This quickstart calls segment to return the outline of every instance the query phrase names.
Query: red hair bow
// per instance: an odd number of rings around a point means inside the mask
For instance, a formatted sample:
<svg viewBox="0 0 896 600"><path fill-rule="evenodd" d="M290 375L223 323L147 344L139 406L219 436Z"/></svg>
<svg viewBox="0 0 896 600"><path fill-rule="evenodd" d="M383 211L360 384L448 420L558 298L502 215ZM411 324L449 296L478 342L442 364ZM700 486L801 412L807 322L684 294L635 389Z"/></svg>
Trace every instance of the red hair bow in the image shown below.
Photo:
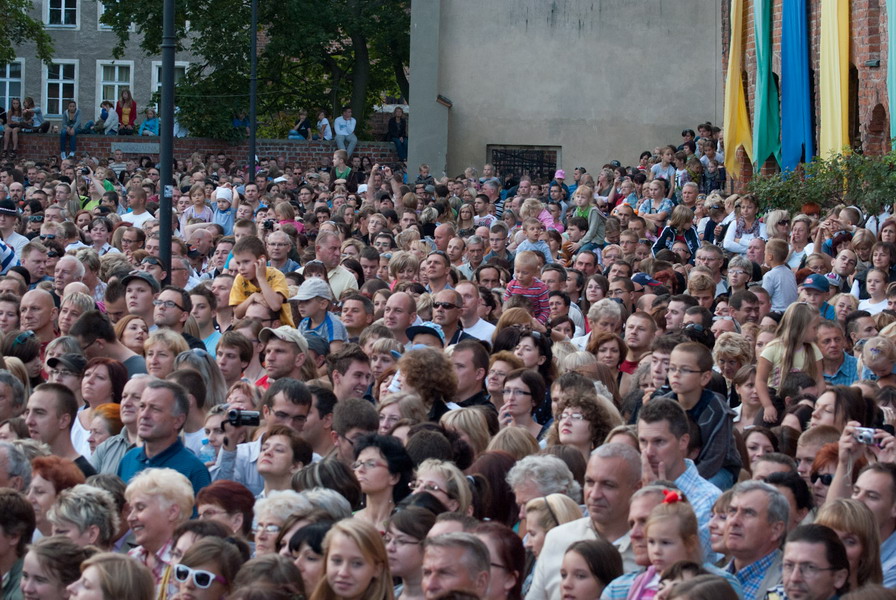
<svg viewBox="0 0 896 600"><path fill-rule="evenodd" d="M680 492L672 490L663 490L664 498L663 503L668 504L673 504L679 502L684 502L684 498Z"/></svg>

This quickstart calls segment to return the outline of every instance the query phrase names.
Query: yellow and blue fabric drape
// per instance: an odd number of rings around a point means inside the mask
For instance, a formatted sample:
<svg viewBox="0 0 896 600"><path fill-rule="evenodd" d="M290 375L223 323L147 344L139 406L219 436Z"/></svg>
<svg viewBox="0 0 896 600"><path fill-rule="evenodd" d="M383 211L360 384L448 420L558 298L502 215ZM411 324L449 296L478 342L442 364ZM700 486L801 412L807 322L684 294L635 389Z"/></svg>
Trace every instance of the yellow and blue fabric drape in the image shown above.
<svg viewBox="0 0 896 600"><path fill-rule="evenodd" d="M820 94L820 117L819 154L823 157L842 152L844 146L848 145L848 84L849 62L849 0L821 0L820 64L819 86Z"/></svg>

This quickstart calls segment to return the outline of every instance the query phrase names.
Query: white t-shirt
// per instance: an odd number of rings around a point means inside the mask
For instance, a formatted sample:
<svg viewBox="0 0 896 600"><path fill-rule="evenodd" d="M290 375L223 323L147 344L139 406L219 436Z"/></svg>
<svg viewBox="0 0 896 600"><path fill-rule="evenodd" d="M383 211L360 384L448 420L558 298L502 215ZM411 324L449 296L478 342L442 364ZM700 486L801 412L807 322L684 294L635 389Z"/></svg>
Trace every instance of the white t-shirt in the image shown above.
<svg viewBox="0 0 896 600"><path fill-rule="evenodd" d="M84 457L88 457L92 455L88 442L89 432L81 423L79 417L81 412L86 409L83 405L79 410L74 420L73 425L70 431L71 440L76 452Z"/></svg>
<svg viewBox="0 0 896 600"><path fill-rule="evenodd" d="M196 431L191 433L184 431L183 434L183 444L198 457L202 447L202 442L206 437L204 428L201 428Z"/></svg>
<svg viewBox="0 0 896 600"><path fill-rule="evenodd" d="M131 223L135 227L142 229L145 223L150 220L154 220L155 218L149 211L145 211L141 214L137 215L132 212L126 213L121 217L123 222Z"/></svg>
<svg viewBox="0 0 896 600"><path fill-rule="evenodd" d="M858 310L864 310L869 312L872 316L877 314L888 308L888 301L886 297L882 301L875 303L870 299L861 300L858 306Z"/></svg>
<svg viewBox="0 0 896 600"><path fill-rule="evenodd" d="M491 342L492 335L496 326L483 319L479 319L472 327L465 327L463 331L479 340Z"/></svg>

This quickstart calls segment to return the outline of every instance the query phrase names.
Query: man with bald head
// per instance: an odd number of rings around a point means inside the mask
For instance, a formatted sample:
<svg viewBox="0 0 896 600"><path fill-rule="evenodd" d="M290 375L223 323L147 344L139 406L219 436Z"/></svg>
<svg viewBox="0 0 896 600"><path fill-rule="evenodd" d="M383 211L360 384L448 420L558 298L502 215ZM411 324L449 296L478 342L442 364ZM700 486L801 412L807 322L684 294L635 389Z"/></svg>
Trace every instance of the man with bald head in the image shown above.
<svg viewBox="0 0 896 600"><path fill-rule="evenodd" d="M447 251L449 242L456 234L454 226L449 223L443 223L435 228L433 238L436 248L437 249L443 252Z"/></svg>
<svg viewBox="0 0 896 600"><path fill-rule="evenodd" d="M58 315L58 310L55 305L52 295L48 291L41 289L36 289L27 292L22 298L20 306L21 318L21 330L32 330L41 342L41 357L43 361L43 351L46 345L56 337L56 327L55 322Z"/></svg>
<svg viewBox="0 0 896 600"><path fill-rule="evenodd" d="M417 320L416 304L412 296L404 292L398 292L389 297L384 312L383 320L385 325L393 334L396 340L406 345L409 341L406 332L407 328L411 326Z"/></svg>

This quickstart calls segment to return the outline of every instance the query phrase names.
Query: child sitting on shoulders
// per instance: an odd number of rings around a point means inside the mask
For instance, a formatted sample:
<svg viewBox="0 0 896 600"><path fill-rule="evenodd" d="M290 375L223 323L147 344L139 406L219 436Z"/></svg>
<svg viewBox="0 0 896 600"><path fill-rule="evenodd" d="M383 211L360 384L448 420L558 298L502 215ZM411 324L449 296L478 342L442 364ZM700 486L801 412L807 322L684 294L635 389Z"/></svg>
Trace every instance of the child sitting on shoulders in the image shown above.
<svg viewBox="0 0 896 600"><path fill-rule="evenodd" d="M536 276L540 273L542 262L535 251L520 251L516 256L514 263L514 277L507 285L503 298L505 302L512 296L521 295L528 299L532 306L533 316L543 324L547 323L550 313L548 297L549 292L546 284Z"/></svg>

